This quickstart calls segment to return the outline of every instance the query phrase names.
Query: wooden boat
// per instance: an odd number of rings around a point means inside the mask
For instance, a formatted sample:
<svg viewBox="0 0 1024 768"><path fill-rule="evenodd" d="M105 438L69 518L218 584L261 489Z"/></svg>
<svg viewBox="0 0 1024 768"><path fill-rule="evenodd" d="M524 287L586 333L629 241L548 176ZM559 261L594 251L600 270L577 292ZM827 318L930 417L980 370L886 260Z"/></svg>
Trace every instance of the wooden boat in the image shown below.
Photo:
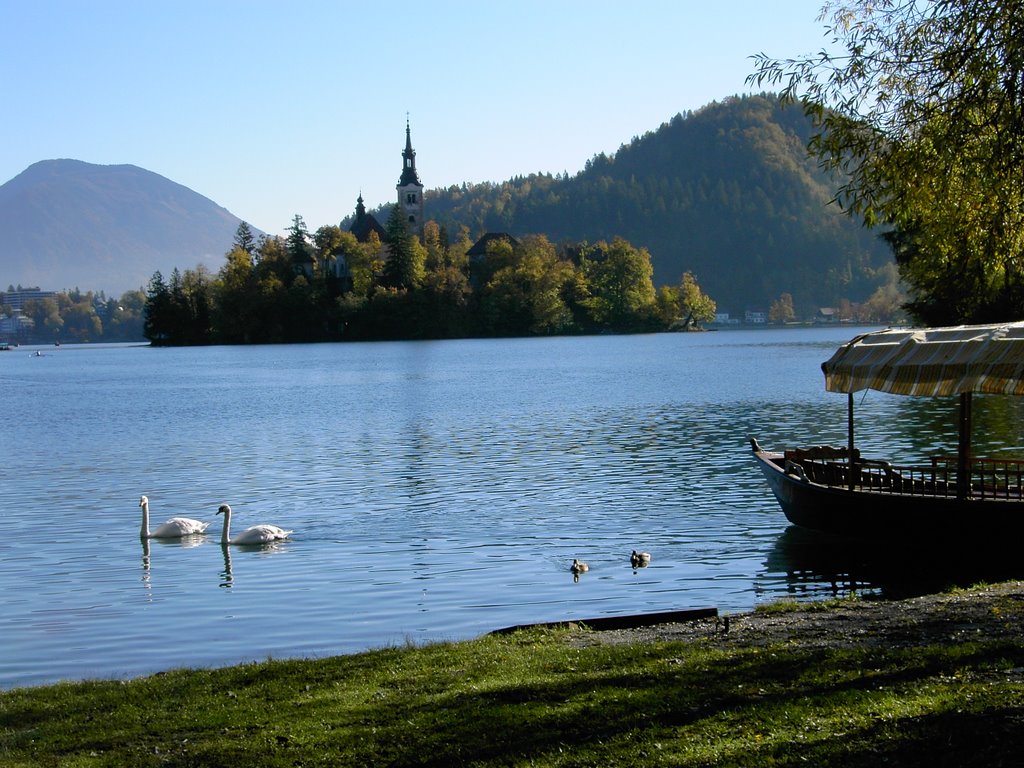
<svg viewBox="0 0 1024 768"><path fill-rule="evenodd" d="M979 458L971 454L971 406L974 393L1024 396L1024 323L923 329L886 330L860 335L840 347L822 366L827 391L848 393L848 445L820 446L774 452L763 449L753 437L749 439L755 458L788 520L798 526L841 535L876 538L961 540L967 538L1003 543L1024 532L1024 460ZM854 443L854 393L866 389L907 396L959 398L959 436L956 456L936 456L917 466L899 466L887 460L863 458Z"/></svg>

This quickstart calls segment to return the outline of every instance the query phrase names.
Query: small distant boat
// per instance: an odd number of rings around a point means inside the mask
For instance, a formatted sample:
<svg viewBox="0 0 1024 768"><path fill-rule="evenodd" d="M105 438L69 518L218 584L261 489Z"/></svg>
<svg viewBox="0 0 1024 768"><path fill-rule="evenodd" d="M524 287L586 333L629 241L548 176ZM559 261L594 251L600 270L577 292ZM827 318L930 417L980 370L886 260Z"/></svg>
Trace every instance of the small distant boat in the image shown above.
<svg viewBox="0 0 1024 768"><path fill-rule="evenodd" d="M754 436L749 439L756 460L787 519L795 525L829 533L868 538L940 538L951 541L980 536L993 543L1024 534L1024 460L974 457L971 451L971 410L973 393L1024 396L1024 322L995 325L921 329L885 330L858 336L840 347L823 366L826 390L848 394L848 444L844 446L815 446L775 452L763 449ZM956 455L934 456L921 465L896 465L885 459L866 459L855 446L853 394L866 389L915 397L959 397L959 437Z"/></svg>
<svg viewBox="0 0 1024 768"><path fill-rule="evenodd" d="M11 350L11 346L9 342L0 342L0 351L9 351Z"/></svg>

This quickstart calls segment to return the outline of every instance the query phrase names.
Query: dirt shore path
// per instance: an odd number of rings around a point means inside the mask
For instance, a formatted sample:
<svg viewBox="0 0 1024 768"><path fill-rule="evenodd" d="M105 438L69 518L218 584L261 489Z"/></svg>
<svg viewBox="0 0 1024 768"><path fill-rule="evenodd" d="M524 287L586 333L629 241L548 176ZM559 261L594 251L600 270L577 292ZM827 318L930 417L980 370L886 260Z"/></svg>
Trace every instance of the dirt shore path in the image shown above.
<svg viewBox="0 0 1024 768"><path fill-rule="evenodd" d="M579 644L673 641L701 641L720 647L739 647L777 643L792 643L808 647L840 648L883 644L889 647L911 647L933 644L1020 638L1024 630L1024 581L1015 581L899 600L869 599L830 602L827 607L813 604L787 611L759 611L684 622L617 630L580 632Z"/></svg>

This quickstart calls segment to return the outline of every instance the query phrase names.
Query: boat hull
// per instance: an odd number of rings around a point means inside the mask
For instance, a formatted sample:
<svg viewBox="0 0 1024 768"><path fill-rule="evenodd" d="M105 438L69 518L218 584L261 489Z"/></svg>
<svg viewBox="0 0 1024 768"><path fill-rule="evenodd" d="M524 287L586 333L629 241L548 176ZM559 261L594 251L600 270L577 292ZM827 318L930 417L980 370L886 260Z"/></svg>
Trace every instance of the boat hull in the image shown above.
<svg viewBox="0 0 1024 768"><path fill-rule="evenodd" d="M795 525L827 533L865 538L939 539L955 542L966 538L980 538L993 542L1024 532L1024 504L1018 501L919 496L856 489L852 490L818 484L785 471L784 455L755 449L754 456L786 518Z"/></svg>

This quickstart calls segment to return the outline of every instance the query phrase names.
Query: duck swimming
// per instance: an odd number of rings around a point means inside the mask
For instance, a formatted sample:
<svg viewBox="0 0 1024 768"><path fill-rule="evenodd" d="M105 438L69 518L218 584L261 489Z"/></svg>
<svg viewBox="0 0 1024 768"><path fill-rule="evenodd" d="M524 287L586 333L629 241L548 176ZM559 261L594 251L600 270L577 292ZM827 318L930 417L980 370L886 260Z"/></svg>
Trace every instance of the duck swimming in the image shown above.
<svg viewBox="0 0 1024 768"><path fill-rule="evenodd" d="M651 555L647 552L640 552L633 550L630 557L630 561L633 568L646 567L651 562Z"/></svg>

